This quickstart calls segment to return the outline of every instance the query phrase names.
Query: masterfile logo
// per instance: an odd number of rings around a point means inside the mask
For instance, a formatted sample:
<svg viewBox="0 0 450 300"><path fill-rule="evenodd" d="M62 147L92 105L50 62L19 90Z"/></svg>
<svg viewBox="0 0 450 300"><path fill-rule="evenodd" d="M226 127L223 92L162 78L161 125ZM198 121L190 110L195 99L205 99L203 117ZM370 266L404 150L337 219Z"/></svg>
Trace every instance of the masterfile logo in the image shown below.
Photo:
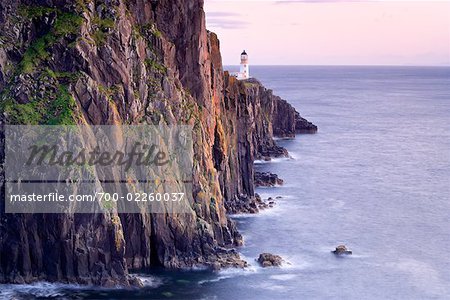
<svg viewBox="0 0 450 300"><path fill-rule="evenodd" d="M6 212L13 213L90 213L106 211L129 212L159 212L164 213L189 211L192 194L192 176L193 154L192 126L154 126L150 125L134 126L86 126L5 126L5 140Z"/></svg>

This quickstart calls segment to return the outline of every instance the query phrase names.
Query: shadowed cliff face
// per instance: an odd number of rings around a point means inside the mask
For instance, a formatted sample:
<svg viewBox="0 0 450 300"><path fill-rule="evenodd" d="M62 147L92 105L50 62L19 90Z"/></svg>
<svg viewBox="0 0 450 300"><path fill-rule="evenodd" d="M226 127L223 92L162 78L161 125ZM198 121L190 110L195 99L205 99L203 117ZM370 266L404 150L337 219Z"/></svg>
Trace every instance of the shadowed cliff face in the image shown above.
<svg viewBox="0 0 450 300"><path fill-rule="evenodd" d="M275 145L272 135L291 136L300 131L315 131L314 126L301 118L287 102L275 96L255 80L239 81L223 73L218 39L215 34L206 31L202 1L166 0L153 1L131 0L92 1L88 0L70 1L16 1L7 0L0 2L0 101L2 110L1 124L189 124L194 126L194 203L191 213L181 214L13 215L1 213L0 218L0 282L26 282L42 280L102 284L135 284L128 270L156 266L175 268L205 265L215 267L246 265L234 251L227 249L242 244L242 238L225 212L245 211L254 201L253 160L261 156L286 155L285 150ZM2 201L0 211L5 211ZM4 186L0 194L4 198Z"/></svg>

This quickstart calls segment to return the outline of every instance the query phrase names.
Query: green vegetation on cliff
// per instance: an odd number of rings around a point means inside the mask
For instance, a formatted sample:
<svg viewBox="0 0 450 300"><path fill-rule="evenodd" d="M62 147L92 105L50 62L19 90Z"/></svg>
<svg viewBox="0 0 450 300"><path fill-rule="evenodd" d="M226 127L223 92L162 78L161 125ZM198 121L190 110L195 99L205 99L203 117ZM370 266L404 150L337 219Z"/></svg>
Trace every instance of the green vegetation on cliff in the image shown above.
<svg viewBox="0 0 450 300"><path fill-rule="evenodd" d="M63 85L59 85L55 100L49 102L47 99L41 98L34 99L27 103L22 104L15 101L10 97L6 97L5 101L2 101L1 107L9 119L10 124L41 125L74 125L76 120L76 104L74 99L68 90L67 86Z"/></svg>
<svg viewBox="0 0 450 300"><path fill-rule="evenodd" d="M58 91L58 96L55 101L52 102L50 107L48 118L46 124L51 125L71 125L75 124L75 116L74 112L76 111L76 103L74 99L68 90L67 86L63 85L60 85Z"/></svg>
<svg viewBox="0 0 450 300"><path fill-rule="evenodd" d="M107 18L103 19L98 17L93 18L93 23L95 26L95 30L92 36L93 39L98 46L102 46L105 44L109 31L114 28L115 23L113 19Z"/></svg>
<svg viewBox="0 0 450 300"><path fill-rule="evenodd" d="M18 13L23 22L33 22L40 21L45 17L49 19L48 24L52 24L48 30L32 42L25 51L16 71L15 69L16 80L11 82L0 94L1 103L0 108L6 115L9 123L33 125L43 124L50 125L68 125L75 124L76 103L69 91L68 83L72 82L79 77L79 73L69 72L58 72L50 69L47 61L51 58L52 48L59 43L69 42L64 39L70 35L72 40L79 33L83 18L76 14L62 11L56 8L41 6L31 6L22 5Z"/></svg>
<svg viewBox="0 0 450 300"><path fill-rule="evenodd" d="M75 34L79 32L83 19L82 17L75 14L61 11L57 9L38 6L21 6L21 13L22 17L27 18L31 20L41 18L45 15L52 14L56 14L55 22L52 28L47 33L40 37L31 44L26 51L20 64L20 73L32 73L41 62L47 60L49 57L48 49L54 45L64 37L70 34Z"/></svg>

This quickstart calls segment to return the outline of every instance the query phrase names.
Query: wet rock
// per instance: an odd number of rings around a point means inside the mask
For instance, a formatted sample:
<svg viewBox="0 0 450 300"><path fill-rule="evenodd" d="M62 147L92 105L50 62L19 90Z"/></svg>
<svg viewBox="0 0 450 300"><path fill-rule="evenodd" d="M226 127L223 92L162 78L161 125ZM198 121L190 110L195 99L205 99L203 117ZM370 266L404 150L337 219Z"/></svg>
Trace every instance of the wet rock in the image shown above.
<svg viewBox="0 0 450 300"><path fill-rule="evenodd" d="M258 208L262 200L261 199L258 194L255 194L255 196L242 195L234 197L233 199L228 199L225 204L226 209L230 213L246 213L255 214L259 212Z"/></svg>
<svg viewBox="0 0 450 300"><path fill-rule="evenodd" d="M283 147L279 146L275 144L271 145L270 145L265 144L261 145L258 151L258 154L257 158L266 161L270 161L272 157L274 158L285 157L289 157L288 151Z"/></svg>
<svg viewBox="0 0 450 300"><path fill-rule="evenodd" d="M130 276L129 281L131 286L133 287L137 287L139 288L144 287L144 282L143 284L142 280L135 276Z"/></svg>
<svg viewBox="0 0 450 300"><path fill-rule="evenodd" d="M261 254L260 254L257 260L259 264L263 267L278 267L282 265L283 260L280 255L276 255L269 253L263 253Z"/></svg>
<svg viewBox="0 0 450 300"><path fill-rule="evenodd" d="M261 210L269 208L269 205L267 203L263 202L262 202L258 204L258 208Z"/></svg>
<svg viewBox="0 0 450 300"><path fill-rule="evenodd" d="M220 247L215 250L215 254L211 256L207 259L206 263L210 268L214 270L218 270L231 267L238 268L244 268L248 266L248 264L245 260L241 259L239 255L235 249L231 248L229 249Z"/></svg>
<svg viewBox="0 0 450 300"><path fill-rule="evenodd" d="M236 232L234 239L234 245L240 247L238 246L243 246L244 244L244 240L242 235L238 232Z"/></svg>
<svg viewBox="0 0 450 300"><path fill-rule="evenodd" d="M351 255L352 253L352 251L348 249L345 245L339 245L331 252L337 255Z"/></svg>
<svg viewBox="0 0 450 300"><path fill-rule="evenodd" d="M268 172L255 172L255 186L273 187L273 186L277 185L281 185L283 184L283 180L279 178L277 174L272 173Z"/></svg>

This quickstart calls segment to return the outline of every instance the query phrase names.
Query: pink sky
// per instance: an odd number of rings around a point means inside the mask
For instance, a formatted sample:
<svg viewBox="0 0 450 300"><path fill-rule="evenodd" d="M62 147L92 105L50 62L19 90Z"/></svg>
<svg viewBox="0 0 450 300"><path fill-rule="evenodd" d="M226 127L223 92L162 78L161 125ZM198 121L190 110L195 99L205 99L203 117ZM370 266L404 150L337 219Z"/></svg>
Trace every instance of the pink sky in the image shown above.
<svg viewBox="0 0 450 300"><path fill-rule="evenodd" d="M431 2L427 1L361 1L325 0L281 1L205 0L205 8L207 16L207 28L217 33L221 42L221 47L224 65L239 64L239 53L244 49L249 53L251 64L320 65L450 65L450 1Z"/></svg>

